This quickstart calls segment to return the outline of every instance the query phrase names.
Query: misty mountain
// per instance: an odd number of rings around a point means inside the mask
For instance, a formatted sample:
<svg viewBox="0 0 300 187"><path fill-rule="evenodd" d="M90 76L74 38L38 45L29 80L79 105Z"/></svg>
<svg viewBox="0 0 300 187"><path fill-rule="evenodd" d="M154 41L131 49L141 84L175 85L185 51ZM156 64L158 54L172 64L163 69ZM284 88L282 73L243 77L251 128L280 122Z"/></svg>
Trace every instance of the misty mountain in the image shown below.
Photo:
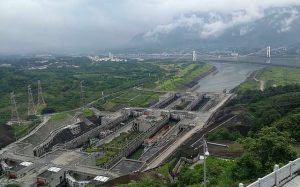
<svg viewBox="0 0 300 187"><path fill-rule="evenodd" d="M136 35L130 42L131 47L147 50L158 49L171 50L192 49L205 50L234 48L235 49L248 49L265 47L269 45L272 47L293 47L300 48L300 7L271 8L264 10L260 10L249 7L249 9L245 11L236 11L229 13L208 12L204 13L193 13L181 15L173 19L169 24L159 25L152 29L143 33Z"/></svg>

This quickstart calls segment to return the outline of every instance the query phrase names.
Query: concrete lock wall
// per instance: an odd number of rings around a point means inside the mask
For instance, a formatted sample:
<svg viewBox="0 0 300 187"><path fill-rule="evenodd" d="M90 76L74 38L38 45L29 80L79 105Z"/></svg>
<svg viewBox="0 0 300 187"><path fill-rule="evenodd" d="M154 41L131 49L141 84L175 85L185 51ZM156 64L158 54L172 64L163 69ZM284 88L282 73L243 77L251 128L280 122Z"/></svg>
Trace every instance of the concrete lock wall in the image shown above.
<svg viewBox="0 0 300 187"><path fill-rule="evenodd" d="M103 129L107 129L116 125L122 122L127 119L128 119L129 116L127 115L123 115L114 120L109 122L108 124L99 126L95 128L94 128L78 137L66 143L65 144L65 148L68 149L73 149L79 146L84 144L85 142L89 141L90 138L93 138L99 135L99 132Z"/></svg>
<svg viewBox="0 0 300 187"><path fill-rule="evenodd" d="M262 178L260 178L256 181L246 187L267 187L280 186L288 181L294 177L300 169L300 158L290 162L286 165L280 168L279 169L278 165L274 167L274 171L271 173L267 175Z"/></svg>

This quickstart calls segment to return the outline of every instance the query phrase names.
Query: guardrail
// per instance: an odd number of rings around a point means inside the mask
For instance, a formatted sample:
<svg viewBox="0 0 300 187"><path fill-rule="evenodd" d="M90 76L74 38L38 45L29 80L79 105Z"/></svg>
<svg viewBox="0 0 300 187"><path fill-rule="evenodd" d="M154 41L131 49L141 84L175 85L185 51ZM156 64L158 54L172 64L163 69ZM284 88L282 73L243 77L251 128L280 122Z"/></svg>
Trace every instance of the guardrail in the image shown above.
<svg viewBox="0 0 300 187"><path fill-rule="evenodd" d="M279 168L278 164L274 166L274 171L271 173L267 175L262 178L260 178L256 181L247 186L248 187L268 187L281 186L290 180L297 175L297 174L300 170L300 158L297 159L293 161L291 161L283 167ZM245 186L241 183L240 182L239 187L243 187Z"/></svg>

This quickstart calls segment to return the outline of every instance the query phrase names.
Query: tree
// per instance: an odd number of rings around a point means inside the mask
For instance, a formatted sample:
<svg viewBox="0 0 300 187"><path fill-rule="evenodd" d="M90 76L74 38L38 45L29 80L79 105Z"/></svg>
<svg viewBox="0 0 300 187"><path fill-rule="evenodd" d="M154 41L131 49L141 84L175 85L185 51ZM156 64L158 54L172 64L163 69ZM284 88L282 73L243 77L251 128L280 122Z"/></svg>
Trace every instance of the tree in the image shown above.
<svg viewBox="0 0 300 187"><path fill-rule="evenodd" d="M290 138L287 132L280 132L277 128L273 127L265 127L255 135L253 137L249 137L242 141L244 149L244 153L241 158L237 160L237 164L233 170L233 177L239 179L250 179L255 178L260 175L264 175L272 170L275 164L285 164L289 161L296 159L296 153L293 149L290 143Z"/></svg>
<svg viewBox="0 0 300 187"><path fill-rule="evenodd" d="M162 187L166 186L164 185L158 180L153 178L147 177L148 178L144 178L141 180L137 181L133 181L127 184L116 185L119 187Z"/></svg>
<svg viewBox="0 0 300 187"><path fill-rule="evenodd" d="M300 113L295 113L297 114L291 114L274 123L274 126L278 128L281 131L287 131L289 133L290 137L294 139L295 141L299 142L300 140Z"/></svg>

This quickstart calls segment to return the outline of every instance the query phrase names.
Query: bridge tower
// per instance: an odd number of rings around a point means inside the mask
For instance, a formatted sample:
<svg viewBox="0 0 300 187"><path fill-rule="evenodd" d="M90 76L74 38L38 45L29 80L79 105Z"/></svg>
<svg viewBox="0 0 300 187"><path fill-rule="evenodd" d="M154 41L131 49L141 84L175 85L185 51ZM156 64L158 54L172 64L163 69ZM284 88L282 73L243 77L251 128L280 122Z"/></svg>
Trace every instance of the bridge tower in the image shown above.
<svg viewBox="0 0 300 187"><path fill-rule="evenodd" d="M197 54L196 56L196 51L193 51L192 56L192 61L195 62L196 62Z"/></svg>
<svg viewBox="0 0 300 187"><path fill-rule="evenodd" d="M42 81L38 80L38 105L46 105L45 101L44 100L42 90L41 82Z"/></svg>
<svg viewBox="0 0 300 187"><path fill-rule="evenodd" d="M82 107L86 106L85 105L85 99L84 94L85 90L84 92L84 86L83 85L84 81L81 81L80 84L80 96Z"/></svg>
<svg viewBox="0 0 300 187"><path fill-rule="evenodd" d="M31 87L32 86L28 85L28 116L32 115L36 115L36 110L35 106L32 92Z"/></svg>
<svg viewBox="0 0 300 187"><path fill-rule="evenodd" d="M18 122L16 123L20 124L20 120L17 108L16 99L15 101L15 96L14 92L12 92L10 93L11 107L11 122Z"/></svg>
<svg viewBox="0 0 300 187"><path fill-rule="evenodd" d="M267 58L271 58L271 47L269 45L267 48Z"/></svg>

